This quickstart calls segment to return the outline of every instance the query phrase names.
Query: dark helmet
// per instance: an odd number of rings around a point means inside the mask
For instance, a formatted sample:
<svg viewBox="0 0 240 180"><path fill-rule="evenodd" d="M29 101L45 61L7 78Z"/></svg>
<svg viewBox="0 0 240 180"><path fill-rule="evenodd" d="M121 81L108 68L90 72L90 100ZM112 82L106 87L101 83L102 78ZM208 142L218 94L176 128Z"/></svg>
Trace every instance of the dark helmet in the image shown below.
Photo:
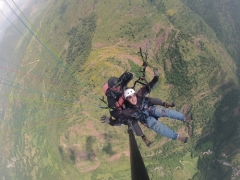
<svg viewBox="0 0 240 180"><path fill-rule="evenodd" d="M116 86L119 80L119 79L115 77L110 77L112 78L109 78L108 82L108 86L111 87Z"/></svg>

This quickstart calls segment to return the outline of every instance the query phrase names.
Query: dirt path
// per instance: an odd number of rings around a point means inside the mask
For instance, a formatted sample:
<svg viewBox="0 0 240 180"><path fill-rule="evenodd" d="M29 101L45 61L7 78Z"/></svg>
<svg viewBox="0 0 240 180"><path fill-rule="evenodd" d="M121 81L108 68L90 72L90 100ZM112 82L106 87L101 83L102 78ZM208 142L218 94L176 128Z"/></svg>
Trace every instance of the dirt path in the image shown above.
<svg viewBox="0 0 240 180"><path fill-rule="evenodd" d="M109 161L114 161L118 159L123 155L128 156L126 157L130 157L130 154L129 150L127 150L125 151L114 155L109 158Z"/></svg>
<svg viewBox="0 0 240 180"><path fill-rule="evenodd" d="M20 81L20 82L23 81L23 80L34 68L38 63L40 60L39 60L32 62L25 65L20 66L22 67L35 63L32 67L25 75Z"/></svg>

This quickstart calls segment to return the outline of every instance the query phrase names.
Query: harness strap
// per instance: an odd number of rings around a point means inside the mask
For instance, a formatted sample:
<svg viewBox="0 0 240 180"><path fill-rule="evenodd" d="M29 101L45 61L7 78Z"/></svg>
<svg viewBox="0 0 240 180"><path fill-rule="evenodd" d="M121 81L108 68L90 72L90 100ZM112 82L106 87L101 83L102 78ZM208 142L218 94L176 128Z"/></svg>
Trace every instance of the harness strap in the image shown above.
<svg viewBox="0 0 240 180"><path fill-rule="evenodd" d="M148 107L147 109L149 113L149 115L152 115L152 108L150 108Z"/></svg>
<svg viewBox="0 0 240 180"><path fill-rule="evenodd" d="M111 96L115 99L116 99L116 95L111 91L110 92Z"/></svg>

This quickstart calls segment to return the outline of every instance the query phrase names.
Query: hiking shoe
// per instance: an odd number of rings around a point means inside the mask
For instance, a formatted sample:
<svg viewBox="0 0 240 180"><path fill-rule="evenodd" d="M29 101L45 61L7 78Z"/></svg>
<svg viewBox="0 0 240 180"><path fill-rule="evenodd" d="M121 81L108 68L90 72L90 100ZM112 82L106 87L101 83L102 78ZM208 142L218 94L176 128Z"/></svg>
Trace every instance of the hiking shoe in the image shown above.
<svg viewBox="0 0 240 180"><path fill-rule="evenodd" d="M189 115L185 118L184 122L188 123L189 122L193 120L193 115L191 115L193 114Z"/></svg>
<svg viewBox="0 0 240 180"><path fill-rule="evenodd" d="M182 142L183 143L187 143L188 139L188 137L183 137L179 135L177 139L178 140Z"/></svg>
<svg viewBox="0 0 240 180"><path fill-rule="evenodd" d="M152 143L148 140L146 136L141 139L145 142L146 146L150 147L150 146Z"/></svg>

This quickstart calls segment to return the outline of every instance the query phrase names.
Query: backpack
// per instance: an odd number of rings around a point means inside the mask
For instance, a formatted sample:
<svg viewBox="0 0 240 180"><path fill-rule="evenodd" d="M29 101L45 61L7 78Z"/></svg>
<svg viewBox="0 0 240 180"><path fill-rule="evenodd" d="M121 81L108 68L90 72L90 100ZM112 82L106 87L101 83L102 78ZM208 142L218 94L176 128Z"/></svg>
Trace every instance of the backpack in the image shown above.
<svg viewBox="0 0 240 180"><path fill-rule="evenodd" d="M102 87L104 93L106 96L107 91L109 90L108 83L107 81Z"/></svg>
<svg viewBox="0 0 240 180"><path fill-rule="evenodd" d="M110 91L110 93L113 98L116 99L116 96L112 90L111 92L110 90L112 89L108 86L108 82L106 82L102 87L104 93L107 97L107 93L109 92ZM116 100L116 106L117 108L121 108L121 110L125 101L124 95L122 94L118 100L117 102Z"/></svg>

